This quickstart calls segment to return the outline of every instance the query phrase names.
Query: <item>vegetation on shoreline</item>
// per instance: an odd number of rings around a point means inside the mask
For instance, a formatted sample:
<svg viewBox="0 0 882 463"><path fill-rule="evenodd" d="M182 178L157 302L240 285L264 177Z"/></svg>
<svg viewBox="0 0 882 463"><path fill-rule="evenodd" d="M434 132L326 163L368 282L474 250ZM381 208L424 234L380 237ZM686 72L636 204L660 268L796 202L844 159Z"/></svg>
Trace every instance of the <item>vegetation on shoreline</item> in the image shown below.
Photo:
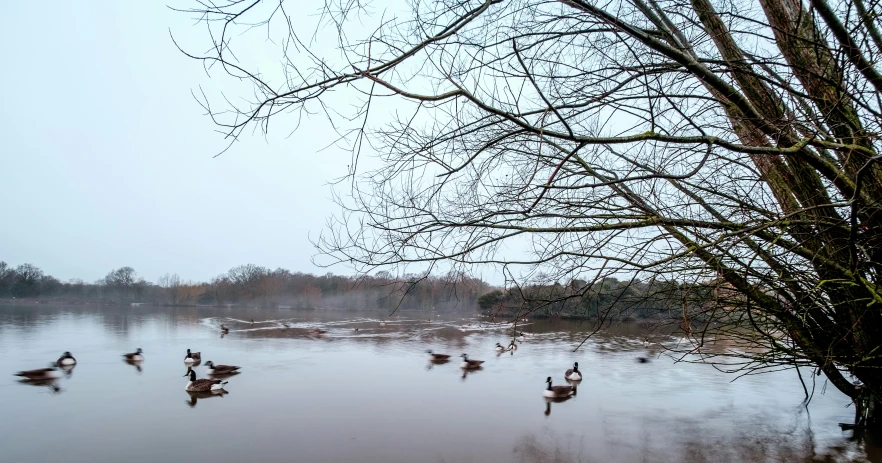
<svg viewBox="0 0 882 463"><path fill-rule="evenodd" d="M13 267L0 260L0 298L53 300L69 302L114 303L144 303L156 305L241 305L267 307L319 308L334 307L353 309L433 309L443 311L476 310L478 296L490 290L490 286L479 279L453 274L438 276L410 275L395 277L387 272L379 272L371 276L355 277L331 274L319 275L278 269L274 270L251 264L237 266L207 282L196 282L182 279L178 274L165 274L154 283L145 280L131 267L124 267L110 271L103 279L89 283L77 278L63 282L29 263Z"/></svg>
<svg viewBox="0 0 882 463"><path fill-rule="evenodd" d="M103 279L90 283L77 278L63 282L29 263L13 267L0 260L0 299L7 298L74 303L138 303L173 306L209 305L214 306L255 306L267 308L287 307L305 309L325 308L394 310L409 309L474 312L478 310L491 316L512 318L524 314L539 318L606 319L667 319L681 317L684 302L694 316L701 317L699 300L706 299L706 294L696 294L694 285L688 288L680 283L627 281L610 278L591 283L576 278L565 283L555 282L508 288L497 288L477 278L452 274L437 276L406 275L398 278L385 271L370 276L354 277L330 274L316 275L279 269L273 270L251 264L237 266L207 282L185 281L176 274L165 274L154 283L145 280L130 266L110 271Z"/></svg>

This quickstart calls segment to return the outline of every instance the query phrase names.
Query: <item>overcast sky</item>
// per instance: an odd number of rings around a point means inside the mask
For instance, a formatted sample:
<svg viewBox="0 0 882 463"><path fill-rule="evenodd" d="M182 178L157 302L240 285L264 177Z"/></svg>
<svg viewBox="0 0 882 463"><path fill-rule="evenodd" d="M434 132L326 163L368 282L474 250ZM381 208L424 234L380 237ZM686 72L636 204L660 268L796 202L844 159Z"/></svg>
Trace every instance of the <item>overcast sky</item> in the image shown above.
<svg viewBox="0 0 882 463"><path fill-rule="evenodd" d="M62 280L78 277L92 282L119 266L130 265L151 282L166 272L176 272L186 279L205 280L243 262L324 274L309 261L315 252L308 239L321 231L326 217L334 211L327 182L345 173L351 157L346 151L332 149L319 152L333 134L323 123L309 124L291 136L266 142L259 136L251 137L221 157L213 158L225 144L190 92L208 81L200 65L182 55L171 42L169 29L182 41L205 35L187 16L168 10L163 1L137 2L110 0L82 2L9 2L0 18L0 41L4 70L0 75L3 109L0 113L0 184L4 190L0 210L0 259L13 265L32 263ZM334 273L351 273L346 268L333 268Z"/></svg>

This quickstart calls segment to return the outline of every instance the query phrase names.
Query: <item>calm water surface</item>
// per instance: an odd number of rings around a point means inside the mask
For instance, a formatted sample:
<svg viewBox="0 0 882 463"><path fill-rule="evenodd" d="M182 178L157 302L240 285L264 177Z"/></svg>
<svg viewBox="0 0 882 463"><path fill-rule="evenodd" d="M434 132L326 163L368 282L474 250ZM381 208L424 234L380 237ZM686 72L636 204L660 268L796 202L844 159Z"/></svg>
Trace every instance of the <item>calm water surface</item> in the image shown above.
<svg viewBox="0 0 882 463"><path fill-rule="evenodd" d="M882 462L878 436L841 432L836 424L853 418L848 399L821 380L809 409L802 407L803 392L794 371L737 379L706 366L678 364L643 347L644 333L636 326L618 326L594 336L576 353L571 352L589 327L569 322L536 322L523 327L530 335L514 354L495 355L493 345L508 342L502 327L460 326L459 318L433 317L427 313L403 312L380 325L381 313L193 308L107 307L0 306L0 424L0 462L128 463L166 461L259 462L588 462L859 461ZM185 349L202 352L203 361L243 366L242 374L229 378L225 396L194 397L185 391ZM12 372L43 367L67 349L80 363L53 387L20 384ZM564 385L563 372L577 360L585 377L574 399L550 404L541 395L547 375ZM441 365L428 364L425 349L486 360L484 369L464 376L456 361ZM146 360L137 368L122 361L119 354L144 349ZM676 343L678 339L655 334L654 343ZM318 338L307 335L311 326L329 330ZM225 323L232 331L221 338L218 326ZM205 376L205 365L194 368L200 378ZM638 356L650 356L650 363L636 363Z"/></svg>

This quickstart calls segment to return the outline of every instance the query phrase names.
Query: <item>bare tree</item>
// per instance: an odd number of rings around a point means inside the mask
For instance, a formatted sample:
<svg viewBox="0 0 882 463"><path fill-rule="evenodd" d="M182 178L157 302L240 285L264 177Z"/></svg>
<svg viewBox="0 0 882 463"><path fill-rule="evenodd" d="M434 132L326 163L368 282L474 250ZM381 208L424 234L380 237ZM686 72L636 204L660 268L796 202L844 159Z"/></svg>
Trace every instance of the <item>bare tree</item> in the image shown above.
<svg viewBox="0 0 882 463"><path fill-rule="evenodd" d="M116 292L120 296L121 300L127 300L134 296L140 296L146 282L138 276L135 270L131 267L126 266L113 270L106 275L103 282L106 287Z"/></svg>
<svg viewBox="0 0 882 463"><path fill-rule="evenodd" d="M158 285L163 289L166 294L167 299L173 306L179 302L179 292L182 285L181 279L177 273L171 274L168 273L159 278Z"/></svg>
<svg viewBox="0 0 882 463"><path fill-rule="evenodd" d="M367 271L385 266L500 265L515 287L526 281L586 280L586 289L607 276L676 281L685 300L680 326L689 342L683 352L714 363L701 349L715 334L727 333L739 342L734 369L745 373L811 364L842 392L857 400L862 394L843 373L856 375L876 397L882 397L882 293L879 288L882 267L880 138L882 117L882 76L876 66L882 49L878 4L852 0L831 4L824 0L606 0L446 0L395 4L373 10L357 0L327 0L314 37L302 36L291 20L298 2L229 1L213 7L203 3L189 11L207 26L214 46L205 54L185 53L202 61L212 75L229 75L248 86L247 98L199 98L232 142L248 130L282 126L290 132L299 118L316 112L328 118L340 136L332 142L353 150L352 169L337 197L344 210L317 243L328 255ZM276 70L255 64L243 47L276 46L282 58ZM331 29L339 38L334 53L316 54L309 44ZM360 157L375 152L377 168L358 171ZM699 307L704 321L698 325L688 307ZM264 42L248 42L249 33L271 38Z"/></svg>

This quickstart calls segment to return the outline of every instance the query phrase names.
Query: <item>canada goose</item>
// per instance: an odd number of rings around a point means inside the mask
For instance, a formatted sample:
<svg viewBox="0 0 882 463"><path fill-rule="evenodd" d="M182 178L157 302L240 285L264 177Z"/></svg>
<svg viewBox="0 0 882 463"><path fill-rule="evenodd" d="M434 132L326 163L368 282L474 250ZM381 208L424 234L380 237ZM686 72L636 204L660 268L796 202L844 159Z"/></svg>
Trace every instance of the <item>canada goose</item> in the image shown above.
<svg viewBox="0 0 882 463"><path fill-rule="evenodd" d="M572 381L581 381L582 377L581 373L578 368L578 362L575 362L573 368L566 370L565 374L565 378Z"/></svg>
<svg viewBox="0 0 882 463"><path fill-rule="evenodd" d="M229 333L229 329L222 324L221 325L221 333L223 334L227 334Z"/></svg>
<svg viewBox="0 0 882 463"><path fill-rule="evenodd" d="M206 362L207 369L206 373L210 375L217 375L230 374L236 372L242 367L237 366L225 365L216 365L211 361Z"/></svg>
<svg viewBox="0 0 882 463"><path fill-rule="evenodd" d="M543 396L549 398L557 398L568 397L576 394L576 386L552 386L552 378L548 377L546 381L547 387L543 392Z"/></svg>
<svg viewBox="0 0 882 463"><path fill-rule="evenodd" d="M218 391L224 389L224 385L228 383L226 381L209 379L196 379L196 372L189 368L187 372L184 376L189 376L189 381L185 388L186 391L191 392Z"/></svg>
<svg viewBox="0 0 882 463"><path fill-rule="evenodd" d="M643 342L644 347L647 348L650 346L650 341L649 343L648 338L645 338Z"/></svg>
<svg viewBox="0 0 882 463"><path fill-rule="evenodd" d="M255 321L254 323L253 317L250 321L250 324L253 325L254 325Z"/></svg>
<svg viewBox="0 0 882 463"><path fill-rule="evenodd" d="M45 381L59 378L61 376L58 370L55 366L55 364L50 364L50 367L46 368L30 370L20 371L13 375L21 377L31 381Z"/></svg>
<svg viewBox="0 0 882 463"><path fill-rule="evenodd" d="M446 361L449 359L450 355L433 353L430 349L426 351L430 356L430 360L435 361Z"/></svg>
<svg viewBox="0 0 882 463"><path fill-rule="evenodd" d="M482 360L469 360L465 353L460 356L463 358L463 362L460 365L461 368L466 369L474 369L481 368L481 364L485 362Z"/></svg>
<svg viewBox="0 0 882 463"><path fill-rule="evenodd" d="M71 353L66 351L56 362L56 366L72 366L77 364L76 360L71 354Z"/></svg>
<svg viewBox="0 0 882 463"><path fill-rule="evenodd" d="M512 340L509 345L508 348L508 350L514 351L518 349L518 347L514 340Z"/></svg>
<svg viewBox="0 0 882 463"><path fill-rule="evenodd" d="M287 329L291 326L287 323L282 323L284 329Z"/></svg>
<svg viewBox="0 0 882 463"><path fill-rule="evenodd" d="M358 332L359 330L359 328L356 328L355 327L354 332Z"/></svg>
<svg viewBox="0 0 882 463"><path fill-rule="evenodd" d="M525 337L523 333L520 333L519 338L518 336L518 341L520 342L524 342L526 338Z"/></svg>
<svg viewBox="0 0 882 463"><path fill-rule="evenodd" d="M503 352L507 349L500 344L501 343L496 343L496 347L495 348L496 352Z"/></svg>
<svg viewBox="0 0 882 463"><path fill-rule="evenodd" d="M193 352L192 353L190 349L187 349L187 352L184 361L186 363L197 363L201 361L201 352Z"/></svg>
<svg viewBox="0 0 882 463"><path fill-rule="evenodd" d="M144 360L143 352L141 348L137 348L136 352L123 354L123 356L126 360L135 361L140 361Z"/></svg>

